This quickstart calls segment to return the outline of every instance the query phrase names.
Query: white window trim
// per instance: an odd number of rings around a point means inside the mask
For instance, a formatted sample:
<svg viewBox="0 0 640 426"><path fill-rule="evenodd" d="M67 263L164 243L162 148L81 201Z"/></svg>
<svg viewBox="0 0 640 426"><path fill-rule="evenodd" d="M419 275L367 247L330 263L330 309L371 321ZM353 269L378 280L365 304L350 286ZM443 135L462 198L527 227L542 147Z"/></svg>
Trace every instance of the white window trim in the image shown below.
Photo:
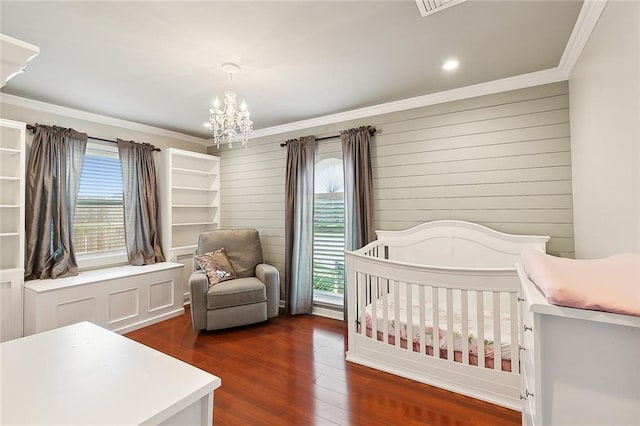
<svg viewBox="0 0 640 426"><path fill-rule="evenodd" d="M330 306L335 307L343 307L344 303L344 295L336 293L313 289L313 300L314 304Z"/></svg>
<svg viewBox="0 0 640 426"><path fill-rule="evenodd" d="M128 264L128 257L125 249L118 250L106 251L95 253L84 253L76 255L79 270L81 271L107 268L120 265Z"/></svg>

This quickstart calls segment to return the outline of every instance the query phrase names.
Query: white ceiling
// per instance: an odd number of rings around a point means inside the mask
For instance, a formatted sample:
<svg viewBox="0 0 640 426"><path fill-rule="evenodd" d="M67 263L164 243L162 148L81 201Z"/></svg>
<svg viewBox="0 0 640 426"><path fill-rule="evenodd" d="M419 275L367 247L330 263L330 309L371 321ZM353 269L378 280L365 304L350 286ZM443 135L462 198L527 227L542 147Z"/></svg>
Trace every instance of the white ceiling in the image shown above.
<svg viewBox="0 0 640 426"><path fill-rule="evenodd" d="M422 18L414 1L184 2L32 2L0 1L0 32L38 46L41 52L27 67L26 73L11 79L1 92L202 137L210 137L203 124L207 120L210 102L227 88L229 78L219 67L224 62L236 62L243 69L234 79L234 88L249 106L256 129L268 127L556 67L562 55L582 4L579 0L533 1L508 0L500 1L470 0ZM440 66L450 56L460 60L460 69L445 73Z"/></svg>

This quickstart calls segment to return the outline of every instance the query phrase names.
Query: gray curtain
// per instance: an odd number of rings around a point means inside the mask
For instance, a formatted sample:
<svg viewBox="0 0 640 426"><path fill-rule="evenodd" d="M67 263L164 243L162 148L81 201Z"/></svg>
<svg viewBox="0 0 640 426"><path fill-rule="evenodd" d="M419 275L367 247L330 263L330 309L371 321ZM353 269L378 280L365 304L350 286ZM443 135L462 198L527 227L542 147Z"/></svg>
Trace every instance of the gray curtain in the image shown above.
<svg viewBox="0 0 640 426"><path fill-rule="evenodd" d="M373 186L373 177L370 156L370 133L371 129L368 125L358 128L340 132L343 157L345 205L345 250L356 250L376 239L374 217ZM347 291L345 287L344 298L344 316L346 321Z"/></svg>
<svg viewBox="0 0 640 426"><path fill-rule="evenodd" d="M313 279L312 275L313 243L314 170L315 142L315 136L309 136L287 142L286 199L285 226L285 267L286 271L285 290L286 310L290 315L311 313L313 301Z"/></svg>
<svg viewBox="0 0 640 426"><path fill-rule="evenodd" d="M36 125L27 169L25 202L26 210L25 220L26 238L25 280L63 277L77 275L78 269L72 240L73 224L83 160L87 144L87 135L70 129L51 126Z"/></svg>
<svg viewBox="0 0 640 426"><path fill-rule="evenodd" d="M165 261L160 243L158 212L158 201L155 162L153 156L154 146L147 144L143 144L118 139L117 144L122 167L124 196L123 202L124 206L125 238L129 263L133 265L145 265Z"/></svg>

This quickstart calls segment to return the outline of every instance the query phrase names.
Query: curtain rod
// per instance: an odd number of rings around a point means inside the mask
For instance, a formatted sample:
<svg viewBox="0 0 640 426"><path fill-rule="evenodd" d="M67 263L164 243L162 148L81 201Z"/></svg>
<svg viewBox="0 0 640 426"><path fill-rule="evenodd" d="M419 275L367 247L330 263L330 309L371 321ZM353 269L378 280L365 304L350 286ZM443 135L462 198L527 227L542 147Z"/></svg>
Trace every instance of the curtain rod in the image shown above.
<svg viewBox="0 0 640 426"><path fill-rule="evenodd" d="M339 132L338 134L328 136L314 139L316 142L335 138L340 137L340 136ZM376 129L374 128L370 128L369 131L370 135L372 136L376 133ZM280 143L280 147L284 147L288 145L286 144L289 142L282 142L284 143Z"/></svg>
<svg viewBox="0 0 640 426"><path fill-rule="evenodd" d="M88 138L105 142L117 144L117 142L118 141L101 138L90 136L88 136ZM32 131L30 132L35 132L36 128L36 125L30 125L30 124L26 126L27 130ZM153 151L161 151L161 149L159 148L153 147Z"/></svg>

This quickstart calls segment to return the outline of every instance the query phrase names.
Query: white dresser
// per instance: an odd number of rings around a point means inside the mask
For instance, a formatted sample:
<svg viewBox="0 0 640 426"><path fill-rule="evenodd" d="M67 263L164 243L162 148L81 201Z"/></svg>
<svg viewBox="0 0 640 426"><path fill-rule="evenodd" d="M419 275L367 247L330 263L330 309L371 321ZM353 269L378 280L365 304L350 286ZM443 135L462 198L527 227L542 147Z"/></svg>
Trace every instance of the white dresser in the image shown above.
<svg viewBox="0 0 640 426"><path fill-rule="evenodd" d="M640 317L561 307L549 304L541 292L524 274L519 264L517 268L521 281L521 296L520 310L522 321L521 371L522 375L523 425L640 425Z"/></svg>
<svg viewBox="0 0 640 426"><path fill-rule="evenodd" d="M0 424L23 425L55 424L60 425L90 425L94 424L115 425L192 425L211 426L213 413L213 391L221 385L221 380L215 376L141 344L87 322L83 322L0 344Z"/></svg>

